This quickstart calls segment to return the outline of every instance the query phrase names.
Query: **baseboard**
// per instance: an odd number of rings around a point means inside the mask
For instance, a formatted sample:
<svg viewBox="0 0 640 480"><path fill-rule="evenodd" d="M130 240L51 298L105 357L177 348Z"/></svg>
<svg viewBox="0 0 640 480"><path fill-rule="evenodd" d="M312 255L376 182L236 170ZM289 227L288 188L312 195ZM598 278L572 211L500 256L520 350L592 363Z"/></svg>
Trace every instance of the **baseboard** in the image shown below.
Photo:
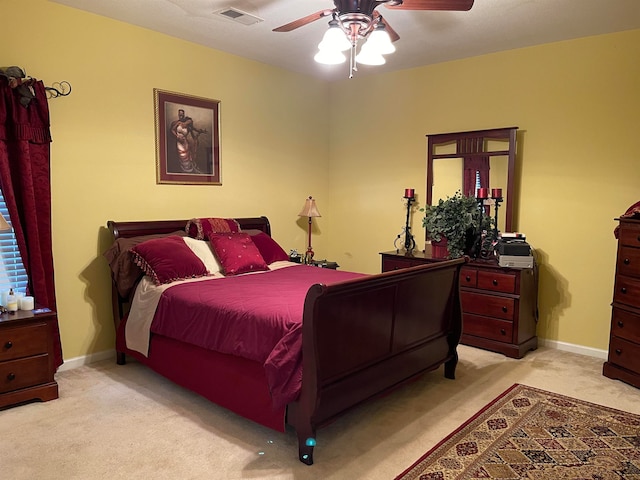
<svg viewBox="0 0 640 480"><path fill-rule="evenodd" d="M602 350L589 347L552 340L539 338L539 345L563 351L599 358L606 360L608 357L608 350Z"/></svg>
<svg viewBox="0 0 640 480"><path fill-rule="evenodd" d="M63 365L59 367L58 372L69 370L93 363L104 360L111 359L115 362L116 354L115 349L111 349L109 350L95 353L83 356L71 358L72 359L65 359Z"/></svg>

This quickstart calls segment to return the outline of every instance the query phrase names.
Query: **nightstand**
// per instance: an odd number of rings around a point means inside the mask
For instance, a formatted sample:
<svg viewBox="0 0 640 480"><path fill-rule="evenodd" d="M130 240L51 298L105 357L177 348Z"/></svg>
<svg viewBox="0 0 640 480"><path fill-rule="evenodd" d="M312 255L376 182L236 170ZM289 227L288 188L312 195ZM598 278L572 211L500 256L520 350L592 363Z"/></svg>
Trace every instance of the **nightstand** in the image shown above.
<svg viewBox="0 0 640 480"><path fill-rule="evenodd" d="M49 401L58 398L58 386L54 379L55 369L54 362L53 323L56 317L56 313L52 311L35 314L31 311L20 310L14 313L5 313L0 315L0 408L33 400Z"/></svg>

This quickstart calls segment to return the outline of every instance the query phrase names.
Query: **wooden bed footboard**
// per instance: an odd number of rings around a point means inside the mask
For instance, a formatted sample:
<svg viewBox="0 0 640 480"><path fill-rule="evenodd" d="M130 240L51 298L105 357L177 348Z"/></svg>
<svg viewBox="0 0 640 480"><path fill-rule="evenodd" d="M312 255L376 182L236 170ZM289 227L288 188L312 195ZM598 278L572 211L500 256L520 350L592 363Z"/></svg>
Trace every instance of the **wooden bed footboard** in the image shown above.
<svg viewBox="0 0 640 480"><path fill-rule="evenodd" d="M458 286L459 267L465 259L457 259L372 276L331 285L314 285L308 293L305 302L303 324L303 377L300 398L288 406L288 421L297 431L300 461L309 465L313 463L316 429L348 410L367 400L390 390L416 376L445 364L445 377L453 379L457 362L457 346L461 335L462 325Z"/></svg>

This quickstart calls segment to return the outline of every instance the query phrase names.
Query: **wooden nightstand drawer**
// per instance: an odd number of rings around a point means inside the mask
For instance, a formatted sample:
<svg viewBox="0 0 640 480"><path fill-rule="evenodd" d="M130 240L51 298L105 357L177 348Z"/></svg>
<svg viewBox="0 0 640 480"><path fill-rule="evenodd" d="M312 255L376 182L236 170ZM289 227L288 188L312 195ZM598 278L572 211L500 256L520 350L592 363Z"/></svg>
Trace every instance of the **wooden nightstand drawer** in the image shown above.
<svg viewBox="0 0 640 480"><path fill-rule="evenodd" d="M640 277L640 248L621 246L619 251L617 263L617 274L631 276Z"/></svg>
<svg viewBox="0 0 640 480"><path fill-rule="evenodd" d="M32 357L19 359L0 363L0 393L8 392L45 383L49 381L49 358L47 354Z"/></svg>
<svg viewBox="0 0 640 480"><path fill-rule="evenodd" d="M461 287L466 287L475 288L477 283L478 271L474 269L468 268L461 268L460 272L459 283Z"/></svg>
<svg viewBox="0 0 640 480"><path fill-rule="evenodd" d="M462 291L461 296L462 310L469 313L506 320L513 320L515 309L515 300L512 298L487 295L464 291ZM467 333L466 325L464 325L464 332Z"/></svg>
<svg viewBox="0 0 640 480"><path fill-rule="evenodd" d="M626 369L630 370L636 373L640 373L640 345L628 341L617 337L612 337L610 342L608 359L611 363L622 366Z"/></svg>
<svg viewBox="0 0 640 480"><path fill-rule="evenodd" d="M478 316L471 314L463 314L464 333L468 335L472 335L497 341L511 343L513 336L513 323L509 321L485 317Z"/></svg>
<svg viewBox="0 0 640 480"><path fill-rule="evenodd" d="M629 246L640 247L640 225L636 224L624 224L624 223L620 225L619 238L619 243L622 245Z"/></svg>
<svg viewBox="0 0 640 480"><path fill-rule="evenodd" d="M615 282L614 302L640 308L640 279L636 279L617 274Z"/></svg>
<svg viewBox="0 0 640 480"><path fill-rule="evenodd" d="M516 276L513 274L508 274L491 271L478 271L477 287L483 289L500 292L509 293L515 293L516 289Z"/></svg>
<svg viewBox="0 0 640 480"><path fill-rule="evenodd" d="M15 359L48 352L48 327L44 322L19 327L2 329L0 331L0 361Z"/></svg>

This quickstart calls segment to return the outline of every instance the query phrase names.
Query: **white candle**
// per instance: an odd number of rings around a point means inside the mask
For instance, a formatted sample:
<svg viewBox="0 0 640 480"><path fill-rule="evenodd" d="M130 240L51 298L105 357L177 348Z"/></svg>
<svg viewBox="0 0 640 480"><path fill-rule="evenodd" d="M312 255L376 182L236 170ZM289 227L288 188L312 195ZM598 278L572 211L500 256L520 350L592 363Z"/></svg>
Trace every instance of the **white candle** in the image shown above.
<svg viewBox="0 0 640 480"><path fill-rule="evenodd" d="M19 308L22 310L33 310L35 307L34 301L34 297L32 296L25 296L20 298L20 303Z"/></svg>

